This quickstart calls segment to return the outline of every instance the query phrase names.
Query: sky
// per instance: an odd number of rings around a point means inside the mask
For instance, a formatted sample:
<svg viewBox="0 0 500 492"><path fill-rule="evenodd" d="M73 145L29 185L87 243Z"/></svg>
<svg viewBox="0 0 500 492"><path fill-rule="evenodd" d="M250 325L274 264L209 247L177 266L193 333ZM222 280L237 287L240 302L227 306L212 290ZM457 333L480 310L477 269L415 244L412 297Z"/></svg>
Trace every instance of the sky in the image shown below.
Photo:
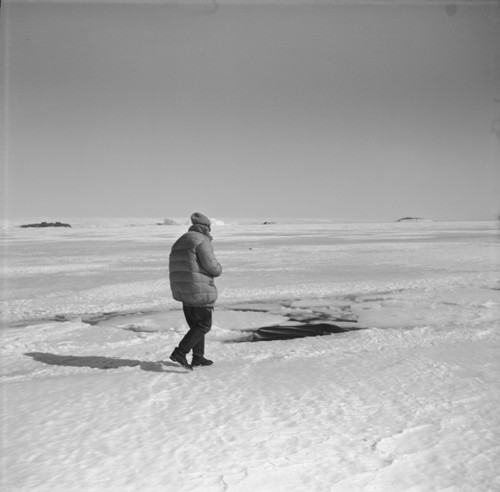
<svg viewBox="0 0 500 492"><path fill-rule="evenodd" d="M198 210L212 217L309 217L393 220L410 215L435 220L494 220L500 213L500 139L491 130L500 114L500 61L500 2L427 0L328 2L250 2L236 1L188 3L156 2L25 2L10 0L1 4L2 76L3 218L30 217L180 217Z"/></svg>

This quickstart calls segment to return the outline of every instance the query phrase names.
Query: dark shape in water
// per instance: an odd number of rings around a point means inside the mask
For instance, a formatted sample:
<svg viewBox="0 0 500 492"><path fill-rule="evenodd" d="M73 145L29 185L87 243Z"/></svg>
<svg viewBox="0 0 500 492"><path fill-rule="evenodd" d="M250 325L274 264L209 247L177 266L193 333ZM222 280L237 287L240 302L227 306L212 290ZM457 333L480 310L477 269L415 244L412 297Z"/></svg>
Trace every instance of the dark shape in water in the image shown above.
<svg viewBox="0 0 500 492"><path fill-rule="evenodd" d="M281 340L328 335L333 334L364 329L359 327L354 327L344 328L334 324L326 323L315 323L312 324L277 325L264 327L255 330L253 340L256 341Z"/></svg>

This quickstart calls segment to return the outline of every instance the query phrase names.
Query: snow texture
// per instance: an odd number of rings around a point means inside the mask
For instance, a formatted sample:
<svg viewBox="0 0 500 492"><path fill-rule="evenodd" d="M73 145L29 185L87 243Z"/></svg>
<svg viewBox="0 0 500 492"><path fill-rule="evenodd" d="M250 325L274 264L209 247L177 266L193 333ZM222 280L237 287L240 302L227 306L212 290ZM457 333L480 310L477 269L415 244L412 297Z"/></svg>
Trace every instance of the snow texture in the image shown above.
<svg viewBox="0 0 500 492"><path fill-rule="evenodd" d="M187 328L179 305L170 298L167 267L169 247L186 226L157 227L145 224L74 225L72 229L35 230L4 227L1 370L2 411L1 486L4 491L221 491L451 492L500 490L500 366L500 265L497 223L460 223L335 224L323 221L266 225L236 223L225 218L223 228L213 227L215 251L225 270L217 283L221 295L214 314L214 326L207 338L207 354L216 364L188 372L167 359ZM300 323L335 322L366 329L330 335L289 340L250 342L248 334L260 327L293 321Z"/></svg>

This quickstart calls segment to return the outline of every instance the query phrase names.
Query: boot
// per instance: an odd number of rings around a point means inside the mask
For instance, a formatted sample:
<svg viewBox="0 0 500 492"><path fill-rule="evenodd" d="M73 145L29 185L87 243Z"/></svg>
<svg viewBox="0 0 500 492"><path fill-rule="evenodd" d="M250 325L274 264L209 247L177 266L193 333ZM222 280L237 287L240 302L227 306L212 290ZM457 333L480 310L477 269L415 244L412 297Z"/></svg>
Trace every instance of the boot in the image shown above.
<svg viewBox="0 0 500 492"><path fill-rule="evenodd" d="M169 358L173 361L178 363L182 366L188 369L192 370L192 366L188 363L186 358L184 354L177 348L172 352L172 353Z"/></svg>
<svg viewBox="0 0 500 492"><path fill-rule="evenodd" d="M193 355L192 362L191 366L192 365L193 367L202 366L208 366L213 364L213 361L205 358L204 356L198 355Z"/></svg>

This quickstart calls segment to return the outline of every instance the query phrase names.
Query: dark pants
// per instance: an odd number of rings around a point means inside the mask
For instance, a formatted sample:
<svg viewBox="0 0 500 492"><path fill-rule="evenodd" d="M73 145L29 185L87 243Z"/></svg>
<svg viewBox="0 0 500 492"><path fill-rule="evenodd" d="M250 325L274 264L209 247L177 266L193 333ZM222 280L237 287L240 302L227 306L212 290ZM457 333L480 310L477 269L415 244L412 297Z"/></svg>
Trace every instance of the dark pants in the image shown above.
<svg viewBox="0 0 500 492"><path fill-rule="evenodd" d="M184 315L190 329L189 330L178 345L178 350L185 355L192 350L194 355L203 356L205 347L205 334L210 331L212 324L212 317L213 307L205 307L189 306L183 305Z"/></svg>

